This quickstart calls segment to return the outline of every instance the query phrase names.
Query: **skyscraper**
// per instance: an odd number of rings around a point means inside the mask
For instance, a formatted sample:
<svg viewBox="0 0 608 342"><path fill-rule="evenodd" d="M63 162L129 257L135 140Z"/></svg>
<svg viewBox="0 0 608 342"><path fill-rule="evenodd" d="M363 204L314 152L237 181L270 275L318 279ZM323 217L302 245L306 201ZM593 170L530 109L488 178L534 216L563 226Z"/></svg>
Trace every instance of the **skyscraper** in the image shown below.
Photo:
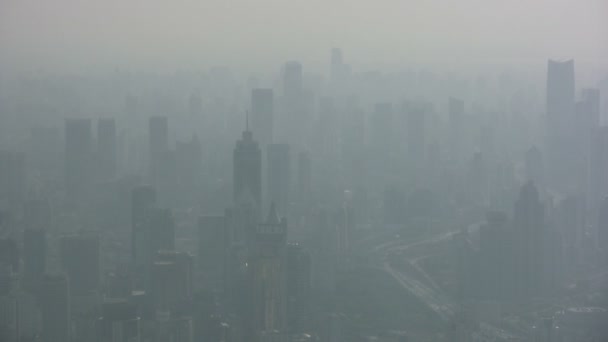
<svg viewBox="0 0 608 342"><path fill-rule="evenodd" d="M293 101L298 99L302 94L303 89L302 72L302 66L300 62L294 61L290 61L285 64L283 72L283 95L287 101Z"/></svg>
<svg viewBox="0 0 608 342"><path fill-rule="evenodd" d="M251 130L258 140L262 148L266 148L267 145L273 142L274 118L274 106L273 89L266 89L258 88L252 90L251 99Z"/></svg>
<svg viewBox="0 0 608 342"><path fill-rule="evenodd" d="M100 118L97 123L97 158L98 162L97 169L97 174L99 179L108 180L112 179L116 176L117 166L117 141L115 120L112 118Z"/></svg>
<svg viewBox="0 0 608 342"><path fill-rule="evenodd" d="M564 192L578 191L578 180L572 178L577 176L577 158L580 154L578 148L576 123L574 114L575 106L575 87L574 60L561 62L549 60L547 72L546 101L547 139L546 143L547 149L546 157L548 169L552 170L551 179L547 180L552 187Z"/></svg>
<svg viewBox="0 0 608 342"><path fill-rule="evenodd" d="M289 196L291 184L291 167L290 148L288 144L273 144L268 145L267 154L267 189L268 203L274 203L280 212L288 212L290 204L290 200Z"/></svg>
<svg viewBox="0 0 608 342"><path fill-rule="evenodd" d="M233 154L233 183L234 199L235 203L248 192L252 197L257 207L257 213L261 208L262 199L261 186L261 152L257 142L253 138L252 132L247 128L242 134L242 139L237 141Z"/></svg>
<svg viewBox="0 0 608 342"><path fill-rule="evenodd" d="M67 196L69 200L73 202L87 198L89 194L92 183L93 149L91 131L91 119L65 119L65 181Z"/></svg>
<svg viewBox="0 0 608 342"><path fill-rule="evenodd" d="M286 275L287 270L286 259L286 243L287 223L285 219L280 219L274 205L272 205L265 223L259 224L257 228L255 246L250 262L252 282L252 310L251 315L252 341L264 341L261 337L273 332L286 333L287 324L286 317L287 302Z"/></svg>
<svg viewBox="0 0 608 342"><path fill-rule="evenodd" d="M566 133L562 130L567 129L574 112L575 84L574 61L570 60L561 62L549 59L547 73L547 94L546 101L547 117L549 128L549 135L560 135Z"/></svg>

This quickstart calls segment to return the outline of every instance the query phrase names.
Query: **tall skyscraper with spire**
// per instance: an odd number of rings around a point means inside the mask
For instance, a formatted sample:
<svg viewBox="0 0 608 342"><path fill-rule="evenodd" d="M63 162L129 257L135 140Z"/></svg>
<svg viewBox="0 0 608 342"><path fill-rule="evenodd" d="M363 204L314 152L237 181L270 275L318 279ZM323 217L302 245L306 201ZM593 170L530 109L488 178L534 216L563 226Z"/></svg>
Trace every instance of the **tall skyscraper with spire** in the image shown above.
<svg viewBox="0 0 608 342"><path fill-rule="evenodd" d="M237 141L233 154L233 180L234 202L237 203L248 192L252 197L257 206L258 211L261 207L262 200L261 183L261 151L257 142L253 138L253 133L249 130L248 117L247 118L246 129L242 134L242 138Z"/></svg>

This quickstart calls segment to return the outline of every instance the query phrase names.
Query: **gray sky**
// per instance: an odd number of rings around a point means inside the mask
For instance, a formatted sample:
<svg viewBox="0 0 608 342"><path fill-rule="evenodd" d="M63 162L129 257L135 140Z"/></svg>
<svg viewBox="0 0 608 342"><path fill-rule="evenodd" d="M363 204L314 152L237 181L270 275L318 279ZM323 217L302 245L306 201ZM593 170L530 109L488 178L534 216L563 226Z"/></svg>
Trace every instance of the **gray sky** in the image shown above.
<svg viewBox="0 0 608 342"><path fill-rule="evenodd" d="M229 65L246 68L275 68L285 60L296 59L313 64L327 61L330 47L341 46L350 62L395 64L428 62L457 64L467 62L545 63L547 58L575 58L578 65L585 63L605 68L608 60L608 0L285 0L0 0L0 48L4 66L21 66L38 68L109 66L176 69L183 68L203 68L213 65Z"/></svg>

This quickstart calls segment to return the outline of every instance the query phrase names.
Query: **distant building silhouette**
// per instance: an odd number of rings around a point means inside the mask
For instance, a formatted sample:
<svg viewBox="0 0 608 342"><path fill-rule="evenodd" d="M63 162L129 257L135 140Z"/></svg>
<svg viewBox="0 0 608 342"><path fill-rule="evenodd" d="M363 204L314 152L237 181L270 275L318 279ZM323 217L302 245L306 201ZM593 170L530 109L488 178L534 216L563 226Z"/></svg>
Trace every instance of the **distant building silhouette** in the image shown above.
<svg viewBox="0 0 608 342"><path fill-rule="evenodd" d="M258 213L261 208L262 199L261 186L261 151L258 145L257 141L253 140L252 132L247 128L242 134L241 140L238 140L233 154L233 181L234 201L236 202L248 192L249 192L253 199Z"/></svg>
<svg viewBox="0 0 608 342"><path fill-rule="evenodd" d="M91 119L65 119L65 183L68 200L75 204L77 201L85 199L89 197L92 184L93 162L93 145L91 131Z"/></svg>
<svg viewBox="0 0 608 342"><path fill-rule="evenodd" d="M169 150L169 142L168 119L167 117L154 116L149 118L149 142L150 174L151 178L155 183L157 176L157 169L159 166L162 155Z"/></svg>
<svg viewBox="0 0 608 342"><path fill-rule="evenodd" d="M287 144L270 144L267 149L267 203L274 203L280 212L288 212L290 207L291 165L290 146Z"/></svg>
<svg viewBox="0 0 608 342"><path fill-rule="evenodd" d="M97 171L98 179L109 180L113 179L116 175L117 171L117 137L115 120L111 118L98 119L97 126Z"/></svg>
<svg viewBox="0 0 608 342"><path fill-rule="evenodd" d="M274 126L274 98L272 89L257 88L252 90L251 97L251 130L263 149L269 144L273 142Z"/></svg>
<svg viewBox="0 0 608 342"><path fill-rule="evenodd" d="M268 216L265 222L258 225L256 233L256 240L250 263L251 271L252 311L251 315L253 334L253 341L267 341L266 336L273 331L282 334L287 334L287 292L286 283L287 279L286 246L287 222L279 217L274 205L271 205Z"/></svg>

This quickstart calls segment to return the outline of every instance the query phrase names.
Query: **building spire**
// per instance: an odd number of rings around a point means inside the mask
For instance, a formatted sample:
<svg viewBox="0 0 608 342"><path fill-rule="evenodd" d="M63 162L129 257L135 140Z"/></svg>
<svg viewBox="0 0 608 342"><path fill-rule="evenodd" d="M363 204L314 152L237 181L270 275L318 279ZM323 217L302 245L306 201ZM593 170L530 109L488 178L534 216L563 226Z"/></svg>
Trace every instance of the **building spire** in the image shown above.
<svg viewBox="0 0 608 342"><path fill-rule="evenodd" d="M246 110L246 131L249 131L249 112L250 111Z"/></svg>

